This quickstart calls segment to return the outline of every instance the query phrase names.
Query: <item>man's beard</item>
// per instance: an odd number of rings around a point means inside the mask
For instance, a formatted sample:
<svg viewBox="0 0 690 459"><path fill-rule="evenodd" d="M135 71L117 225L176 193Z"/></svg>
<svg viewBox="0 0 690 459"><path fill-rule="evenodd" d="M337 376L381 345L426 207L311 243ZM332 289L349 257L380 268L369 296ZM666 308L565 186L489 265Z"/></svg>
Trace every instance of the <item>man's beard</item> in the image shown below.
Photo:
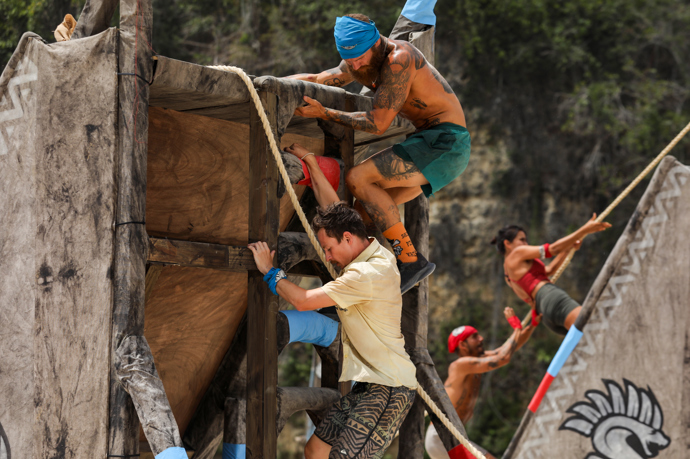
<svg viewBox="0 0 690 459"><path fill-rule="evenodd" d="M477 345L477 346L474 350L475 357L480 357L484 355L485 354L485 350L484 349L483 344L479 344L481 345Z"/></svg>
<svg viewBox="0 0 690 459"><path fill-rule="evenodd" d="M371 61L369 65L363 66L356 70L348 65L348 68L350 73L356 81L368 87L372 87L374 84L379 85L379 78L382 65L386 57L384 40L382 40L380 46L373 50Z"/></svg>

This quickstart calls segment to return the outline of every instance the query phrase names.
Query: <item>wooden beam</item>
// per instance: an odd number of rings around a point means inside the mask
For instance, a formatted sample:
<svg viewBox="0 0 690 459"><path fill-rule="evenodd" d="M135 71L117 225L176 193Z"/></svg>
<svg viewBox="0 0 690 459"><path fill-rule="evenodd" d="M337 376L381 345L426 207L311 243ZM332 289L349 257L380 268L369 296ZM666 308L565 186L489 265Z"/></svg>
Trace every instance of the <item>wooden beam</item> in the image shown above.
<svg viewBox="0 0 690 459"><path fill-rule="evenodd" d="M183 436L183 442L195 451L194 457L198 459L213 459L223 437L224 429L224 408L227 396L232 398L246 400L247 370L247 319L246 314L240 324L230 347L219 367L213 380L198 407ZM237 428L242 430L243 439L245 434L244 425ZM245 419L245 413L241 417Z"/></svg>
<svg viewBox="0 0 690 459"><path fill-rule="evenodd" d="M344 174L346 174L354 165L355 130L330 122L319 120L319 125L324 133L324 155L342 159L345 165ZM353 112L356 108L354 96L348 93L345 97L344 105L347 112ZM351 205L353 204L353 196L347 187L344 187L344 200Z"/></svg>
<svg viewBox="0 0 690 459"><path fill-rule="evenodd" d="M277 362L276 317L278 309L277 297L270 292L259 271L250 271L248 275L248 299L247 312L248 334L248 348L253 350L247 357L247 422L246 426L247 448L247 457L254 459L274 459L276 455L276 409ZM250 120L250 133L249 210L249 242L264 241L272 248L276 248L279 228L279 203L277 195L278 175L276 164L269 151L267 139L257 111L252 105ZM260 97L273 129L276 123L277 98L274 94L262 91Z"/></svg>
<svg viewBox="0 0 690 459"><path fill-rule="evenodd" d="M151 95L150 100L151 106L162 107L179 111L185 111L207 109L213 109L238 112L236 119L246 124L248 111L246 104L249 100L249 93L245 84L237 74L200 65L164 57L158 55L155 77L151 86Z"/></svg>
<svg viewBox="0 0 690 459"><path fill-rule="evenodd" d="M149 45L152 40L152 0L120 0L119 86L118 141L116 184L118 192L116 216L113 280L114 291L111 340L111 362L116 361L116 352L125 337L131 335L143 335L144 328L146 241L145 216L149 86L143 81L150 81L152 74L151 49ZM139 420L131 399L118 380L115 370L111 366L110 383L108 456L129 456L139 454Z"/></svg>
<svg viewBox="0 0 690 459"><path fill-rule="evenodd" d="M149 237L149 249L147 262L159 265L172 265L188 267L195 267L241 272L257 269L251 251L246 247L240 247L169 239Z"/></svg>
<svg viewBox="0 0 690 459"><path fill-rule="evenodd" d="M340 393L334 389L314 387L281 387L277 389L277 398L278 414L276 427L277 435L281 432L291 415L298 411L310 411L322 418L327 412L341 397Z"/></svg>

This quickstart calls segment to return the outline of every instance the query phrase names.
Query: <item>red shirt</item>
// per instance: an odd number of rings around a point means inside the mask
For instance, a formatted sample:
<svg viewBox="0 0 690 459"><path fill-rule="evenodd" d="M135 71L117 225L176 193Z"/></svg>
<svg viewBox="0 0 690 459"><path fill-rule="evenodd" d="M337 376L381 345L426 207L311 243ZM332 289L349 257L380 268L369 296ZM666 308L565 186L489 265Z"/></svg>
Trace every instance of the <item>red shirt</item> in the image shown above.
<svg viewBox="0 0 690 459"><path fill-rule="evenodd" d="M518 280L511 279L511 281L517 283L529 296L537 285L542 281L550 282L545 270L545 264L539 259L533 259L532 266L528 272Z"/></svg>

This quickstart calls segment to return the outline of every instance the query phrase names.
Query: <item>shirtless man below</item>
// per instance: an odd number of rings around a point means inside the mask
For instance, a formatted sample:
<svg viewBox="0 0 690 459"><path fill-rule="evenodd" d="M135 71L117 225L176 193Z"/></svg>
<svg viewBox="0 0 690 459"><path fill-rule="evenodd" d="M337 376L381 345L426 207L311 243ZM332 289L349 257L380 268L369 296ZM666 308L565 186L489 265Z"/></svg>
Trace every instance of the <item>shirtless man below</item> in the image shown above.
<svg viewBox="0 0 690 459"><path fill-rule="evenodd" d="M435 265L417 253L401 221L397 205L413 200L422 193L428 197L452 181L466 169L470 153L470 138L460 102L447 82L413 45L405 41L394 40L381 36L373 21L360 13L337 18L334 32L337 49L343 59L338 67L315 74L301 74L287 77L321 84L340 87L356 81L374 91L373 108L365 112L346 112L328 108L312 98L304 97L306 105L296 109L295 115L331 121L348 127L376 134L383 134L398 114L410 120L417 131L403 142L385 149L348 171L345 182L357 200L356 208L370 228L374 224L389 241L396 256L401 276L401 289L403 293L433 272Z"/></svg>
<svg viewBox="0 0 690 459"><path fill-rule="evenodd" d="M450 399L453 404L462 423L466 425L473 416L475 405L478 398L482 374L497 369L509 363L513 353L523 346L530 337L542 316L533 316L532 322L524 328L520 328L519 321L512 308L506 307L504 311L505 317L514 328L518 327L504 344L495 350L485 351L483 345L483 338L473 326L461 326L452 331L448 339L448 349L451 353L456 352L459 358L450 364L448 371L449 375L444 385ZM425 445L428 454L431 459L448 459L449 456L433 424L430 424L426 434ZM488 458L494 457L481 448L475 445Z"/></svg>

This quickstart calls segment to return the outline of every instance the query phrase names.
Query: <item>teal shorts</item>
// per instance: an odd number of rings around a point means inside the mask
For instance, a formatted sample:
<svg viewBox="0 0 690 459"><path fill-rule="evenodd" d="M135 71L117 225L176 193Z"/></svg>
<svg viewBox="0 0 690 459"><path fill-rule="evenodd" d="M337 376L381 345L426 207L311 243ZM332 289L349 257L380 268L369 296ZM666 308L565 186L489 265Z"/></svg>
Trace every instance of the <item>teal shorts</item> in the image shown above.
<svg viewBox="0 0 690 459"><path fill-rule="evenodd" d="M429 197L455 179L466 169L470 155L470 134L466 128L452 123L443 123L413 134L401 143L393 145L392 149L395 154L405 161L413 163L430 183L421 187L425 195Z"/></svg>

